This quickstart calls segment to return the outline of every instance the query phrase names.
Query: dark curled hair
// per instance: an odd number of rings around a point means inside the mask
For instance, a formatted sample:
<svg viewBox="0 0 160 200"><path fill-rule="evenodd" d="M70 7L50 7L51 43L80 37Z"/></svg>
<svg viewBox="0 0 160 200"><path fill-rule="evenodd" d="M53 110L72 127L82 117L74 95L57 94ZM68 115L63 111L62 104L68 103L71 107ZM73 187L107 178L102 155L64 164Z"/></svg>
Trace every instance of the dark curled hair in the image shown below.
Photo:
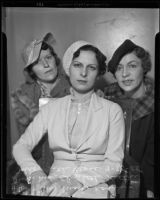
<svg viewBox="0 0 160 200"><path fill-rule="evenodd" d="M49 49L51 54L55 59L55 61L57 68L60 64L60 59L59 58L52 47L53 46L51 46L44 42L42 42L41 50L45 50ZM32 79L36 80L37 78L36 74L34 73L32 69L34 65L38 63L39 57L38 59L26 68L25 71L27 71L29 75Z"/></svg>
<svg viewBox="0 0 160 200"><path fill-rule="evenodd" d="M144 69L144 75L148 74L146 73L149 72L151 70L151 66L152 66L151 62L151 58L149 52L142 48L143 47L137 46L139 47L136 47L133 51L137 57L141 60L143 71Z"/></svg>
<svg viewBox="0 0 160 200"><path fill-rule="evenodd" d="M91 51L95 53L96 57L96 58L98 62L99 75L104 75L106 71L106 67L107 67L105 62L107 59L105 55L103 55L103 53L97 48L91 45L85 45L81 47L73 54L73 56L72 60L76 58L80 55L80 51L84 50L85 51Z"/></svg>

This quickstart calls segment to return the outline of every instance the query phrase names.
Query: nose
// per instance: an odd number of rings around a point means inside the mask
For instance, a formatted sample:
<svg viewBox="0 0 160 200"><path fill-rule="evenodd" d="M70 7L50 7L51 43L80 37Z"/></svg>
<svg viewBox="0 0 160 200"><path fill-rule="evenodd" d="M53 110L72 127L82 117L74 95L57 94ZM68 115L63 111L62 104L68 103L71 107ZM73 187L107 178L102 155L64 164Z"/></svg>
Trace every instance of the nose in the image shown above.
<svg viewBox="0 0 160 200"><path fill-rule="evenodd" d="M122 76L125 77L129 75L129 71L127 67L124 67L122 72Z"/></svg>
<svg viewBox="0 0 160 200"><path fill-rule="evenodd" d="M88 76L87 75L87 68L84 66L81 71L81 75L84 77Z"/></svg>
<svg viewBox="0 0 160 200"><path fill-rule="evenodd" d="M48 62L44 59L41 61L43 62L43 66L46 68L50 66L49 65Z"/></svg>

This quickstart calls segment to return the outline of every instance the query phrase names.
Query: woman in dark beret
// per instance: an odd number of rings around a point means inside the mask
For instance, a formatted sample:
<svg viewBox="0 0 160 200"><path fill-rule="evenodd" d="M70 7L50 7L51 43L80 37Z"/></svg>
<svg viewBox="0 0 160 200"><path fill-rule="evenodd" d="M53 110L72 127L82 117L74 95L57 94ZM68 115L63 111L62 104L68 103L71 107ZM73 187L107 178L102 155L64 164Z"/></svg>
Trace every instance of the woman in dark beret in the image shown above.
<svg viewBox="0 0 160 200"><path fill-rule="evenodd" d="M154 84L153 80L146 75L151 69L151 63L150 54L143 48L135 44L130 40L125 40L117 49L114 53L111 59L108 64L108 70L113 74L117 81L104 89L105 98L113 100L120 103L124 111L124 117L126 117L126 131L127 135L126 142L126 154L133 158L133 159L139 163L141 171L141 180L140 197L154 197Z"/></svg>

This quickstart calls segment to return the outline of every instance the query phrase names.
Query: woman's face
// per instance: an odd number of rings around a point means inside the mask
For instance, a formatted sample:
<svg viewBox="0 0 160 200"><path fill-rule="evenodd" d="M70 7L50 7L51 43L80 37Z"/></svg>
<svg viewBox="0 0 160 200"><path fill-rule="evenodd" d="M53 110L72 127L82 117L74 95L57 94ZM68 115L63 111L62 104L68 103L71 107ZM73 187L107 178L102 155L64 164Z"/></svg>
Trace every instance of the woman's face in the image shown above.
<svg viewBox="0 0 160 200"><path fill-rule="evenodd" d="M36 75L38 79L44 82L50 82L55 81L53 80L57 77L57 73L58 73L56 64L54 56L51 54L49 49L45 50L41 50L40 56L37 64L34 65L32 69L33 71Z"/></svg>
<svg viewBox="0 0 160 200"><path fill-rule="evenodd" d="M118 65L115 74L115 76L119 85L125 92L129 92L133 94L136 93L139 97L141 90L142 92L143 84L143 80L144 74L142 64L140 59L132 52L132 53L127 54L124 56L123 56Z"/></svg>
<svg viewBox="0 0 160 200"><path fill-rule="evenodd" d="M85 50L81 50L79 56L73 59L69 70L70 77L70 81L73 88L79 93L86 93L92 90L94 87L95 82L98 75L98 64L95 53L89 50L83 51Z"/></svg>

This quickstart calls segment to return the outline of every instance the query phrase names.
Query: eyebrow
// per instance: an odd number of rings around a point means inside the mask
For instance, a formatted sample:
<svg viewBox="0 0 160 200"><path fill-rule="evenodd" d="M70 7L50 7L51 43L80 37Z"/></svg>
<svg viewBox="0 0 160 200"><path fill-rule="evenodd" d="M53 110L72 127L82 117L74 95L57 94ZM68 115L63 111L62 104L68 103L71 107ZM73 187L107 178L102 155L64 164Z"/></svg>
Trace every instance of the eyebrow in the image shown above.
<svg viewBox="0 0 160 200"><path fill-rule="evenodd" d="M129 62L127 63L129 64L133 62L137 62L136 63L139 61L133 60Z"/></svg>
<svg viewBox="0 0 160 200"><path fill-rule="evenodd" d="M138 63L137 62L139 61L133 60L130 61L126 63L129 64L131 63L134 62ZM119 63L118 65L124 65L120 63Z"/></svg>
<svg viewBox="0 0 160 200"><path fill-rule="evenodd" d="M73 61L73 63L77 63L84 64L78 61ZM97 64L90 64L88 65L93 65L97 67Z"/></svg>

